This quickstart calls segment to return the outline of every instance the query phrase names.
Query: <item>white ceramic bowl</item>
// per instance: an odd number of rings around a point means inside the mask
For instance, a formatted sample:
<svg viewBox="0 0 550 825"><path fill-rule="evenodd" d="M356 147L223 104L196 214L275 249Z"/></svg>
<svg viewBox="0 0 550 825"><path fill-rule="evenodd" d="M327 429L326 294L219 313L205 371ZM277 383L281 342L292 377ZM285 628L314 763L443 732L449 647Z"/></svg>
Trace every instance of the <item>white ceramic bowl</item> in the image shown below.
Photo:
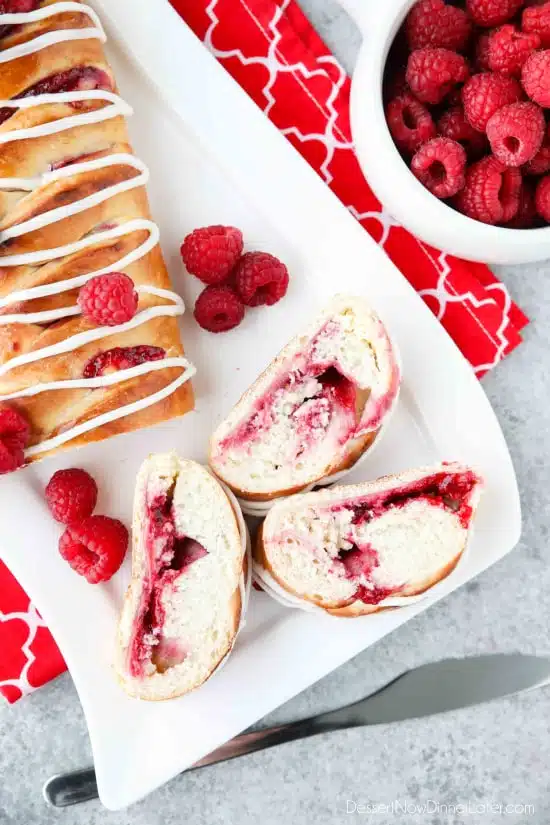
<svg viewBox="0 0 550 825"><path fill-rule="evenodd" d="M395 36L414 0L340 0L360 28L363 38L363 43L353 76L351 95L351 121L353 137L362 169L373 190L390 215L418 237L434 246L466 259L509 264L550 259L550 227L525 230L516 230L490 226L466 217L435 197L417 181L402 159L394 143L386 123L382 97L382 83L387 54Z"/></svg>

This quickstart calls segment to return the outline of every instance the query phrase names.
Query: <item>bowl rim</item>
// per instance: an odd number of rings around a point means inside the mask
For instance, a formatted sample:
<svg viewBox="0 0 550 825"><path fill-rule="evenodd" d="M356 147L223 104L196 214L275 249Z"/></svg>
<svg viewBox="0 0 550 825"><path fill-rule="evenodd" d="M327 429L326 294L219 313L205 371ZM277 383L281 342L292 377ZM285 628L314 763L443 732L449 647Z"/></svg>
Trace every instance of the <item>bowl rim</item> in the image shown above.
<svg viewBox="0 0 550 825"><path fill-rule="evenodd" d="M494 226L477 221L458 212L445 202L438 199L417 180L402 158L392 138L385 118L382 87L385 66L390 46L409 9L416 0L385 0L383 13L376 9L377 3L366 2L363 20L365 40L360 50L351 85L350 114L353 139L362 170L386 212L423 241L459 257L496 263L516 263L541 260L550 257L550 226L530 229L518 229Z"/></svg>

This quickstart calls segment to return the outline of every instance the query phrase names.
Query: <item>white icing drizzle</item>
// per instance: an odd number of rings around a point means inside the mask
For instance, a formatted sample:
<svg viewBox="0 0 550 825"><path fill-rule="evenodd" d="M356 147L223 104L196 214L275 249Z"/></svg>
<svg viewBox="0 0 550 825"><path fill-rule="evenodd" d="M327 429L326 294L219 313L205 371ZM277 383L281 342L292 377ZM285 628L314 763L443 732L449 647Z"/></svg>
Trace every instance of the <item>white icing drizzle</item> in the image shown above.
<svg viewBox="0 0 550 825"><path fill-rule="evenodd" d="M71 204L55 208L7 229L0 231L0 244L6 241L43 228L59 221L73 216L100 204L121 193L146 185L149 179L149 172L144 163L134 156L129 154L114 154L96 160L73 164L53 172L47 173L43 176L44 185L59 179L113 166L122 165L130 166L141 173L129 179L110 186Z"/></svg>
<svg viewBox="0 0 550 825"><path fill-rule="evenodd" d="M7 13L0 16L0 23L7 25L14 25L37 22L61 13L73 11L87 15L93 23L93 27L77 29L70 29L48 32L22 44L13 46L0 52L0 64L32 54L57 43L94 38L103 43L106 41L106 36L98 16L92 8L87 5L74 2L61 2L26 13Z"/></svg>
<svg viewBox="0 0 550 825"><path fill-rule="evenodd" d="M129 266L150 252L158 243L160 234L157 225L147 219L134 219L111 229L99 231L88 235L80 241L44 251L40 250L16 255L0 257L0 267L31 265L51 261L68 256L94 245L139 231L149 231L149 238L141 245L124 257L110 266L92 273L76 277L66 281L66 289L73 289L82 285L92 277ZM15 292L6 298L0 300L0 308L23 301L54 294L57 290L57 282Z"/></svg>
<svg viewBox="0 0 550 825"><path fill-rule="evenodd" d="M147 397L110 411L73 427L26 450L28 458L58 447L87 432L156 404L168 397L193 376L196 370L185 357L178 356L151 361L107 375L47 382L1 396L0 402L30 397L52 390L90 389L105 388L161 369L180 368L181 375L161 390ZM60 247L0 257L0 268L30 266L48 263L77 253L85 249L135 232L147 231L147 238L140 245L110 266L72 278L17 291L0 300L0 309L24 302L78 289L95 276L125 269L148 254L159 243L159 229L155 223L146 219L133 219L121 225L93 232L80 240ZM132 154L121 153L86 161L76 162L34 178L0 178L0 190L31 193L58 180L114 166L126 166L135 170L138 174L70 204L50 210L0 232L0 243L39 230L98 205L124 192L146 185L150 175L147 166ZM26 109L37 106L97 101L106 103L103 107L27 128L0 131L0 146L14 141L43 137L81 126L99 123L115 117L132 115L133 109L113 92L95 89L39 95L13 100L0 100L0 108ZM185 309L183 300L174 292L149 285L137 286L138 295L152 295L170 302L141 310L129 321L120 325L99 327L75 334L64 340L14 358L0 366L0 378L20 367L70 352L92 342L133 329L157 317L182 315ZM70 40L94 38L104 42L106 37L97 14L89 6L75 2L58 2L32 12L0 15L0 25L17 25L39 21L61 13L73 11L89 15L93 28L60 30L40 35L32 40L0 52L0 64ZM33 313L0 314L0 325L45 323L81 314L77 305Z"/></svg>
<svg viewBox="0 0 550 825"><path fill-rule="evenodd" d="M154 306L139 312L129 321L121 325L99 327L76 334L53 345L29 352L11 359L0 367L0 378L14 369L46 358L68 353L87 344L114 334L124 333L141 325L156 317L181 315L184 311L184 302L176 293L172 293L175 303L171 306ZM151 287L141 289L149 291Z"/></svg>
<svg viewBox="0 0 550 825"><path fill-rule="evenodd" d="M32 457L48 450L52 450L77 437L111 422L138 412L167 398L192 377L196 372L196 368L182 357L181 362L185 369L181 376L159 391L147 397L103 414L83 423L26 450L24 454L28 457Z"/></svg>
<svg viewBox="0 0 550 825"><path fill-rule="evenodd" d="M133 113L133 109L114 93L105 90L87 90L87 91L48 93L15 100L0 100L0 108L26 109L42 105L48 105L64 103L68 104L89 101L106 101L109 105L98 109L69 116L53 121L26 128L0 132L0 145L12 142L16 140L30 139L52 135L79 126L96 124L118 116L129 116ZM2 15L0 15L0 25L2 22Z"/></svg>
<svg viewBox="0 0 550 825"><path fill-rule="evenodd" d="M5 395L0 395L0 402L6 402L18 398L33 397L44 392L59 389L65 390L78 389L93 389L112 386L127 380L138 377L149 372L176 367L187 367L189 361L182 357L172 357L157 360L153 362L146 362L133 367L117 371L108 375L91 378L70 379L34 385L23 390Z"/></svg>

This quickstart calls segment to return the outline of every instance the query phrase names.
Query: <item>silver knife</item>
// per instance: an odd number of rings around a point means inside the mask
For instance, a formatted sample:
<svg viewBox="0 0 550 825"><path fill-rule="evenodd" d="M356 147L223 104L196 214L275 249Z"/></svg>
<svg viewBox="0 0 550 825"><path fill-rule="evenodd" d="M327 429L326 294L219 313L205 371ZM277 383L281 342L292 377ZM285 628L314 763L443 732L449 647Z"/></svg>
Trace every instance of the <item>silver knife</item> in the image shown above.
<svg viewBox="0 0 550 825"><path fill-rule="evenodd" d="M294 740L341 729L403 721L467 707L495 699L502 698L550 684L550 658L518 654L497 654L460 659L449 659L427 664L405 672L376 692L354 703L316 716L282 725L244 733L231 740L186 770L193 770ZM46 801L55 807L65 807L97 798L98 792L94 769L90 768L53 776L44 784L43 793Z"/></svg>

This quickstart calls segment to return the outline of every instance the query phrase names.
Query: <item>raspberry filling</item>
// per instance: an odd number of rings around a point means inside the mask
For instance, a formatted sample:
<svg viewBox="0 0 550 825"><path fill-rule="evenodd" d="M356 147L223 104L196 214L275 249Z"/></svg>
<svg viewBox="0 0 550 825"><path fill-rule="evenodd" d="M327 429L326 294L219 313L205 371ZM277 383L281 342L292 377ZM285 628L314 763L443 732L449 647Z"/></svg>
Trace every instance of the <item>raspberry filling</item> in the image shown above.
<svg viewBox="0 0 550 825"><path fill-rule="evenodd" d="M113 88L111 79L107 73L95 67L84 66L74 68L51 75L41 80L18 95L14 99L20 99L45 94L102 89L111 92ZM18 110L6 107L0 109L0 125L8 119ZM76 109L84 108L89 104L85 101L69 104ZM94 105L97 101L91 101Z"/></svg>
<svg viewBox="0 0 550 825"><path fill-rule="evenodd" d="M34 10L40 6L42 0L0 0L0 14L28 13ZM0 38L5 37L13 33L19 28L19 26L13 25L0 25Z"/></svg>
<svg viewBox="0 0 550 825"><path fill-rule="evenodd" d="M255 402L252 412L220 445L223 450L242 446L258 440L281 414L292 422L298 446L295 458L301 457L321 440L337 418L342 423L338 430L338 442L344 445L353 435L357 427L357 388L353 381L343 374L336 363L319 364L314 357L316 345L321 336L331 332L327 324L311 343L306 353L297 357L295 368L275 379L268 391Z"/></svg>
<svg viewBox="0 0 550 825"><path fill-rule="evenodd" d="M335 416L341 416L347 423L340 438L341 443L345 443L351 436L356 424L355 408L356 404L356 388L353 382L340 373L336 365L327 367L308 364L305 369L296 369L274 384L270 391L257 401L253 415L222 443L223 448L237 447L260 438L262 434L273 422L275 416L274 407L277 399L291 391L295 392L299 399L294 402L290 402L287 414L294 424L299 447L296 457L302 456L325 434ZM306 388L309 383L312 387L311 391Z"/></svg>
<svg viewBox="0 0 550 825"><path fill-rule="evenodd" d="M469 525L472 515L472 506L468 503L470 495L478 480L475 474L471 471L460 473L449 473L441 472L409 484L380 493L373 494L360 501L355 501L352 505L340 504L332 508L333 512L343 509L352 510L353 514L352 523L356 525L367 522L374 518L379 517L390 508L403 507L410 501L414 499L424 499L429 504L447 509L457 514L462 527L466 529Z"/></svg>
<svg viewBox="0 0 550 825"><path fill-rule="evenodd" d="M165 350L159 347L144 345L139 345L133 347L115 348L101 352L88 361L83 370L83 377L88 379L101 376L107 373L131 368L150 361L164 360L166 354Z"/></svg>
<svg viewBox="0 0 550 825"><path fill-rule="evenodd" d="M364 577L368 580L375 568L379 566L379 559L377 551L369 544L359 546L352 544L351 548L340 550L338 554L338 564L344 568L346 578L354 581ZM353 600L359 600L367 604L377 604L396 592L396 588L386 588L370 583L368 587L363 584L359 584L353 596Z"/></svg>
<svg viewBox="0 0 550 825"><path fill-rule="evenodd" d="M169 589L174 587L175 581L194 563L209 554L207 550L198 542L188 537L177 535L172 504L173 486L172 489L155 497L148 503L144 521L144 537L147 567L135 629L129 651L129 669L132 676L138 678L145 675L147 664L152 664L158 672L163 672L169 668L184 661L188 653L179 642L163 634L163 629L166 619L163 597Z"/></svg>
<svg viewBox="0 0 550 825"><path fill-rule="evenodd" d="M331 512L352 511L351 524L356 527L381 516L389 510L406 506L411 500L420 499L431 505L449 510L457 515L463 528L468 529L473 511L469 502L471 493L478 480L473 472L468 471L461 473L449 473L441 472L399 488L375 494L349 504L339 504L331 508ZM343 571L346 578L355 581L363 578L368 580L380 563L377 551L369 544L356 544L350 535L350 547L339 551L334 572L341 575ZM359 583L353 598L368 604L377 604L398 590Z"/></svg>
<svg viewBox="0 0 550 825"><path fill-rule="evenodd" d="M69 166L74 164L83 162L94 159L98 156L98 153L89 153L71 156L69 156L58 161L50 164L49 171L55 171Z"/></svg>

